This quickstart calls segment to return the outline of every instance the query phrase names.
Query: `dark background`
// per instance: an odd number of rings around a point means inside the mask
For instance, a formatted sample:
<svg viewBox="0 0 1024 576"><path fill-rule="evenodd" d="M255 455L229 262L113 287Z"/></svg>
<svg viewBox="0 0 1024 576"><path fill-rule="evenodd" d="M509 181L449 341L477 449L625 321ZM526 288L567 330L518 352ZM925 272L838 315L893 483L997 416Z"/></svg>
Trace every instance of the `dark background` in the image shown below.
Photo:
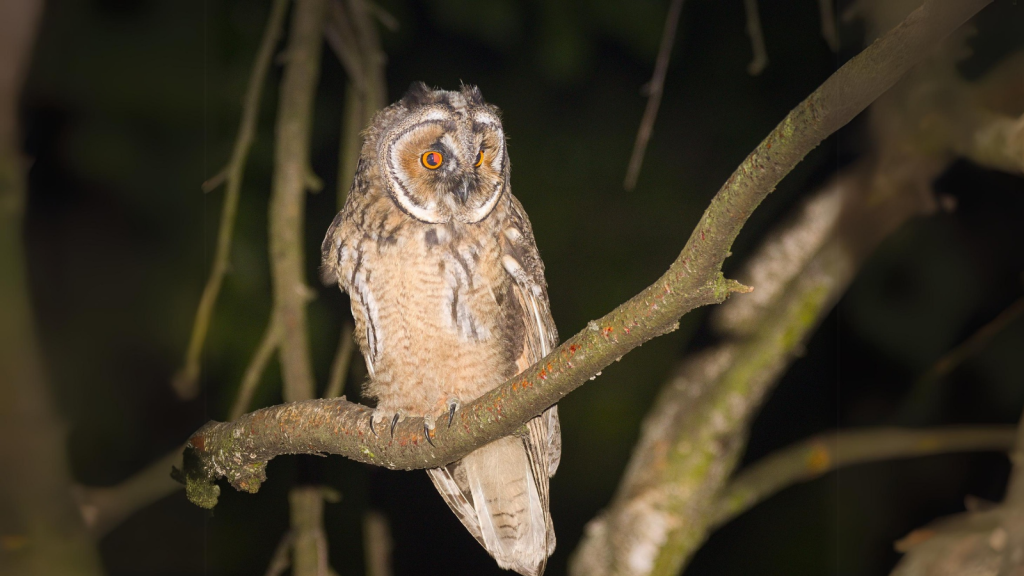
<svg viewBox="0 0 1024 576"><path fill-rule="evenodd" d="M222 190L204 196L199 185L227 162L237 128L241 98L270 2L90 1L50 0L22 108L31 168L27 232L34 307L56 396L68 425L74 474L85 485L114 485L175 446L208 419L223 419L271 309L265 236L276 90L281 70L275 66L265 90L259 132L246 172L232 261L206 346L200 399L178 402L168 384L180 364L214 247ZM564 338L628 298L659 276L679 251L708 201L740 161L781 118L863 44L859 25L842 25L840 54L832 53L821 37L817 1L760 2L770 65L759 78L745 73L751 54L741 1L689 0L684 9L660 113L636 191L624 193L621 183L645 101L639 89L649 80L667 7L666 0L533 2L447 0L429 3L388 0L381 3L402 25L397 32L382 31L390 102L416 79L447 89L473 82L503 111L516 193L530 215L547 271L553 315ZM911 385L929 366L1021 295L1024 266L1024 180L960 163L940 179L936 189L957 199L957 211L912 222L886 241L783 379L754 424L746 462L814 433L850 426L1016 422L1024 402L1024 321L1018 320L954 373L910 399ZM342 501L325 508L332 563L340 575L363 574L361 516L371 506L387 513L395 542L395 575L496 574L500 572L444 505L422 472L392 472L336 458L276 458L257 496L226 490L212 515L188 503L181 491L136 514L101 541L108 574L261 574L287 525L287 490L296 481L325 483L341 491ZM783 492L714 534L686 574L886 574L898 559L891 542L940 515L962 511L964 495L1001 499L1009 467L1003 455L957 455L857 466ZM562 574L587 520L609 501L654 394L681 355L714 342L702 310L684 317L680 330L646 345L561 402L564 459L552 485L552 510L559 541L547 574ZM313 136L313 170L326 181L325 191L308 199L307 268L319 295L310 307L314 367L323 387L348 303L342 293L315 283L319 241L334 215L339 132L345 74L332 53L325 48ZM796 201L864 151L861 118L813 152L762 205L738 240L727 274ZM1001 0L983 11L964 72L974 78L1007 52L1024 44L1024 6ZM256 399L261 404L280 402L278 366L272 362ZM356 366L347 393L356 396L361 373Z"/></svg>

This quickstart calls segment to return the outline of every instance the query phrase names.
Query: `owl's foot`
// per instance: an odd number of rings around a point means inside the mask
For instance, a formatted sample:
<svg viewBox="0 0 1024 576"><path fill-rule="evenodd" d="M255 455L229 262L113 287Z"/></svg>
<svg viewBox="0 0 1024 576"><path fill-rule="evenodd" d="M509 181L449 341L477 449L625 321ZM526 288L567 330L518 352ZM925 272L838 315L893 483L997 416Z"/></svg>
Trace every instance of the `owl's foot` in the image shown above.
<svg viewBox="0 0 1024 576"><path fill-rule="evenodd" d="M390 425L390 432L392 439L394 436L394 430L397 424L401 418L401 413L397 411L394 415Z"/></svg>
<svg viewBox="0 0 1024 576"><path fill-rule="evenodd" d="M435 446L432 440L432 434L435 427L434 418L429 415L424 417L424 426L423 424L424 435L426 439L431 446Z"/></svg>
<svg viewBox="0 0 1024 576"><path fill-rule="evenodd" d="M452 424L455 413L461 406L461 401L457 398L450 398L447 403L448 411L448 428L450 428Z"/></svg>
<svg viewBox="0 0 1024 576"><path fill-rule="evenodd" d="M378 409L372 412L370 418L370 428L374 435L379 437L376 427L376 420L387 421L387 415L382 410ZM391 437L394 438L394 430L398 422L402 419L402 414L400 410L391 417L390 428Z"/></svg>

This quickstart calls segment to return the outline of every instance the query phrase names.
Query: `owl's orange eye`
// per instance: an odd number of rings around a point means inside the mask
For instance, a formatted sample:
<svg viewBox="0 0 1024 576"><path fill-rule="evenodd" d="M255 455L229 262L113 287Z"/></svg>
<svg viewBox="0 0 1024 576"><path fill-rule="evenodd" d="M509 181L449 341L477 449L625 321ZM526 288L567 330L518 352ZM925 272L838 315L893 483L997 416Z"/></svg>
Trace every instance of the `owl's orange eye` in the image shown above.
<svg viewBox="0 0 1024 576"><path fill-rule="evenodd" d="M478 153L476 161L474 165L476 167L478 167L482 165L484 158L484 154L482 150L481 149Z"/></svg>
<svg viewBox="0 0 1024 576"><path fill-rule="evenodd" d="M439 152L433 151L427 151L421 157L421 161L424 166L429 169L434 170L440 167L443 161L443 156Z"/></svg>

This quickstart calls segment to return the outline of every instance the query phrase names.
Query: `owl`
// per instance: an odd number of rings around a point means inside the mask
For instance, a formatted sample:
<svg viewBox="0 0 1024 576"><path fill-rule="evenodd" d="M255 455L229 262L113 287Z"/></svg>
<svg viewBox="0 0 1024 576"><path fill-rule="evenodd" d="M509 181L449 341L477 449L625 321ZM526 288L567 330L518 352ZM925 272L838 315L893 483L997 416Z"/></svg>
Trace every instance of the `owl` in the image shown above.
<svg viewBox="0 0 1024 576"><path fill-rule="evenodd" d="M478 88L464 85L459 91L434 90L417 82L400 101L378 112L367 130L348 200L328 230L322 246L322 277L350 295L357 342L370 373L364 392L378 403L369 423L376 434L385 433L405 416L424 416L427 440L434 425L449 425L460 404L470 402L543 358L559 341L550 312L543 267L525 211L510 189L510 164L498 108L485 102ZM556 542L549 510L549 480L559 465L561 445L557 406L530 420L521 435L502 438L475 450L456 463L427 471L440 495L469 531L502 567L527 576L541 575Z"/></svg>

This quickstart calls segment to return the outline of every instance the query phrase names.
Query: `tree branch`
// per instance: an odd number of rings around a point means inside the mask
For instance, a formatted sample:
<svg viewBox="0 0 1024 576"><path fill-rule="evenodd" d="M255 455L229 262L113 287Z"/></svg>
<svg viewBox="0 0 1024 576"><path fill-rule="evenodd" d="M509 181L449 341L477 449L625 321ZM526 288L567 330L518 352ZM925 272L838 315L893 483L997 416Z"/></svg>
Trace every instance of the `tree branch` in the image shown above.
<svg viewBox="0 0 1024 576"><path fill-rule="evenodd" d="M367 567L366 576L392 576L391 561L391 554L393 545L387 518L381 513L371 509L364 515L363 524L364 550L365 562Z"/></svg>
<svg viewBox="0 0 1024 576"><path fill-rule="evenodd" d="M21 151L22 139L18 121L18 104L29 68L43 7L43 1L0 2L0 463L0 508L3 512L4 547L0 553L0 573L33 576L56 574L75 576L95 576L102 573L102 563L71 495L72 475L67 453L66 427L56 409L44 365L44 356L37 337L30 294L23 225L28 187L26 176L28 164Z"/></svg>
<svg viewBox="0 0 1024 576"><path fill-rule="evenodd" d="M268 363L281 344L281 335L280 322L276 314L272 313L263 336L246 369L230 413L230 419L237 419L250 407L253 395L266 369Z"/></svg>
<svg viewBox="0 0 1024 576"><path fill-rule="evenodd" d="M874 162L863 162L848 169L797 210L797 216L779 232L773 232L748 262L739 278L757 280L756 297L732 300L715 311L714 324L728 335L724 344L692 356L664 388L644 421L642 433L620 486L609 508L588 524L585 535L571 560L571 575L676 575L711 530L715 501L742 453L748 423L766 395L850 282L859 264L875 245L909 217L933 209L929 198L906 193L902 186L884 189L873 186Z"/></svg>
<svg viewBox="0 0 1024 576"><path fill-rule="evenodd" d="M354 350L355 344L353 336L353 324L346 322L343 326L334 360L332 364L330 377L328 385L323 396L326 398L331 398L342 396L346 382L351 359Z"/></svg>
<svg viewBox="0 0 1024 576"><path fill-rule="evenodd" d="M648 99L637 135L629 163L623 187L630 192L635 188L643 161L660 105L667 71L684 0L672 0L666 18L663 32L652 78L646 87Z"/></svg>
<svg viewBox="0 0 1024 576"><path fill-rule="evenodd" d="M262 91L281 33L289 2L285 0L274 0L252 70L243 103L241 120L232 156L227 166L216 176L204 185L204 191L210 191L222 182L227 184L223 202L216 250L209 278L201 296L183 366L172 381L173 387L179 397L186 399L194 398L198 392L198 382L202 350L218 295L229 267L234 227L245 166L256 132Z"/></svg>
<svg viewBox="0 0 1024 576"><path fill-rule="evenodd" d="M739 473L726 487L718 498L711 520L712 526L721 526L783 489L797 483L809 481L841 467L884 460L917 457L957 452L1006 451L1013 447L1017 432L1013 426L991 426L922 430L887 428L860 430L821 434L781 450L758 461Z"/></svg>
<svg viewBox="0 0 1024 576"><path fill-rule="evenodd" d="M183 447L179 446L131 477L116 485L108 487L75 486L73 492L83 519L92 536L96 539L100 539L137 511L181 489L181 485L168 475L172 468L180 466Z"/></svg>
<svg viewBox="0 0 1024 576"><path fill-rule="evenodd" d="M734 240L751 213L789 171L822 140L858 114L940 41L990 0L930 1L908 17L904 22L842 67L802 103L747 157L712 200L679 257L655 283L601 319L592 322L535 365L458 411L451 428L437 427L427 443L421 418L409 418L398 424L394 434L375 435L369 426L370 409L338 399L295 402L253 412L231 423L208 423L190 439L184 464L188 495L196 504L213 507L219 491L212 481L225 476L234 487L255 492L264 478L266 461L278 455L289 453L331 453L394 469L431 468L456 460L481 445L515 432L524 422L550 406L629 351L672 328L681 316L696 307L724 301L730 292L749 290L722 277L720 270Z"/></svg>

